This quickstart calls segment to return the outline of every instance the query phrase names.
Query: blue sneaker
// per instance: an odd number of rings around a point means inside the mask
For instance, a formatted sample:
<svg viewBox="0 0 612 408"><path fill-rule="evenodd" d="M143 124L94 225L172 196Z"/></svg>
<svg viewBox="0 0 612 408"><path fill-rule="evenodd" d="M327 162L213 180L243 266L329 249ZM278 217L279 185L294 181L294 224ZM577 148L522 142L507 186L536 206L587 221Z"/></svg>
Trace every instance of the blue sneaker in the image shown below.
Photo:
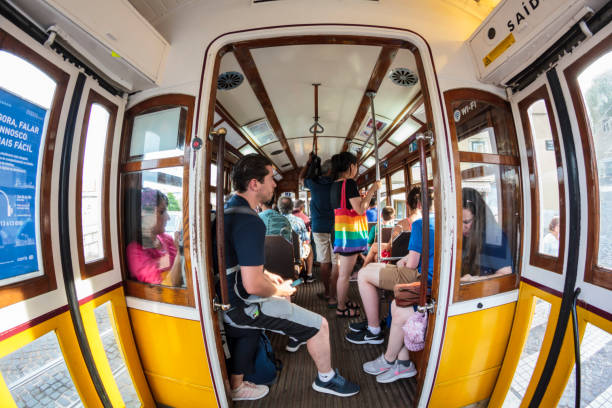
<svg viewBox="0 0 612 408"><path fill-rule="evenodd" d="M335 375L330 381L326 382L321 381L317 375L315 382L313 382L312 386L314 390L319 392L326 393L341 397L347 397L355 395L359 392L360 388L358 385L351 382L339 375L337 368L335 371Z"/></svg>

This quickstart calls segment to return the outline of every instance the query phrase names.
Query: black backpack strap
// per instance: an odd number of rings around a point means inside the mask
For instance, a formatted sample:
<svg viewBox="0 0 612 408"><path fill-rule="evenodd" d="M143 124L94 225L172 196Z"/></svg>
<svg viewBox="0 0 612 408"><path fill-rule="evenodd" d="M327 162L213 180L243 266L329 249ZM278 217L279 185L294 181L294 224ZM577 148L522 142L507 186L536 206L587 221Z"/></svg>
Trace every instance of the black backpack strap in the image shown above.
<svg viewBox="0 0 612 408"><path fill-rule="evenodd" d="M250 207L246 206L235 206L237 207L232 207L225 209L224 210L224 215L227 214L246 214L251 215L258 216L257 212Z"/></svg>

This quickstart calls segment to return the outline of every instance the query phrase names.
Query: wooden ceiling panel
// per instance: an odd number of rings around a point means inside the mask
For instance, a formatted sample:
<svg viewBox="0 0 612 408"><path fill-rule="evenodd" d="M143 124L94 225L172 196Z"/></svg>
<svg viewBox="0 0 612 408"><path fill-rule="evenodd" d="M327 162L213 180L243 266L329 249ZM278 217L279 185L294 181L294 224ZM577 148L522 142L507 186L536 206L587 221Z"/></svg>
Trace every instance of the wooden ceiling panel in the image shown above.
<svg viewBox="0 0 612 408"><path fill-rule="evenodd" d="M319 110L320 122L325 128L324 136L345 136L352 122L352 117L357 109L381 48L373 46L319 44L315 45L287 46L252 49L252 54L285 134L288 139L310 135L309 129L313 123L314 110L313 83L321 83L319 90Z"/></svg>

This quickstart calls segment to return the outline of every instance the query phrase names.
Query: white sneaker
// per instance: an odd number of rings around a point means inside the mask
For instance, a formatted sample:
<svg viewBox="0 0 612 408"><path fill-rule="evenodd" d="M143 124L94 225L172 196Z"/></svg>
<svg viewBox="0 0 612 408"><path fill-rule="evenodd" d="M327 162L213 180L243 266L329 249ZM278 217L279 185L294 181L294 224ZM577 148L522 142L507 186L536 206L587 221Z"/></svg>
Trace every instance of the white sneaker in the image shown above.
<svg viewBox="0 0 612 408"><path fill-rule="evenodd" d="M247 381L243 381L243 383L237 388L231 391L231 397L233 401L250 400L257 400L262 398L266 396L269 391L269 387L265 385L257 385L253 383Z"/></svg>
<svg viewBox="0 0 612 408"><path fill-rule="evenodd" d="M389 370L395 365L393 364L389 364L384 357L384 353L374 360L367 362L363 364L363 368L366 373L377 376L387 372Z"/></svg>
<svg viewBox="0 0 612 408"><path fill-rule="evenodd" d="M382 383L390 383L403 378L409 378L414 376L418 373L412 361L408 366L406 366L400 363L399 360L396 360L395 364L387 371L381 374L376 377L377 382Z"/></svg>

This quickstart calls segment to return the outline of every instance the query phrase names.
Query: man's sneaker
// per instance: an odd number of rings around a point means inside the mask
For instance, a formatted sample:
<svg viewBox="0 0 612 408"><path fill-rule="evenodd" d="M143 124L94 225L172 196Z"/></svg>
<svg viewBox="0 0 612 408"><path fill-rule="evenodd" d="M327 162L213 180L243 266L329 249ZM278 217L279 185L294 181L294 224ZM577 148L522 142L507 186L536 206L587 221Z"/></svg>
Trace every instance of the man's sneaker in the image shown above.
<svg viewBox="0 0 612 408"><path fill-rule="evenodd" d="M300 341L290 338L288 343L286 347L286 350L290 352L296 352L300 347L302 345L306 344L306 341Z"/></svg>
<svg viewBox="0 0 612 408"><path fill-rule="evenodd" d="M390 383L403 378L409 378L414 376L417 374L417 370L412 362L407 366L401 363L397 360L392 368L381 374L376 377L377 382L382 383Z"/></svg>
<svg viewBox="0 0 612 408"><path fill-rule="evenodd" d="M306 284L314 282L316 279L311 275L306 275L303 279Z"/></svg>
<svg viewBox="0 0 612 408"><path fill-rule="evenodd" d="M368 324L367 320L363 320L361 321L355 322L351 322L348 327L350 331L357 332L363 331L367 329L368 325ZM380 323L381 330L385 328L386 324L386 319L382 319Z"/></svg>
<svg viewBox="0 0 612 408"><path fill-rule="evenodd" d="M394 366L393 362L392 364L388 363L384 357L384 353L374 360L367 362L363 364L363 368L366 373L377 376L386 372Z"/></svg>
<svg viewBox="0 0 612 408"><path fill-rule="evenodd" d="M247 381L243 381L243 383L237 388L231 391L231 397L233 401L252 400L257 400L262 398L268 394L269 390L268 386L264 385L257 385Z"/></svg>
<svg viewBox="0 0 612 408"><path fill-rule="evenodd" d="M348 397L357 394L361 388L358 385L351 382L339 375L337 368L335 371L335 375L329 382L324 382L319 379L318 374L311 387L316 391L342 397Z"/></svg>
<svg viewBox="0 0 612 408"><path fill-rule="evenodd" d="M351 331L345 336L346 340L352 343L357 344L382 344L384 341L384 336L382 330L377 334L374 334L368 329L358 332Z"/></svg>

